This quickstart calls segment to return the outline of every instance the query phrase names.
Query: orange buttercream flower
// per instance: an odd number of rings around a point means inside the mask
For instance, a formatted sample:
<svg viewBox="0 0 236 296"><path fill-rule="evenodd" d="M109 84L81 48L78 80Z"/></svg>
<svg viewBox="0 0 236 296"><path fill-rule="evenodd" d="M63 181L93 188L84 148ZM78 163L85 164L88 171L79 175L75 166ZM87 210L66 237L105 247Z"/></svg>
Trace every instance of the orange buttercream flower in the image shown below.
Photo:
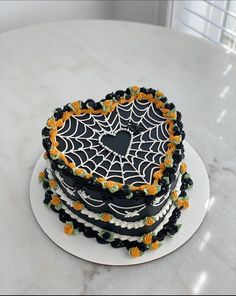
<svg viewBox="0 0 236 296"><path fill-rule="evenodd" d="M81 211L84 207L84 203L83 205L80 201L76 201L74 202L73 203L73 208L77 211Z"/></svg>
<svg viewBox="0 0 236 296"><path fill-rule="evenodd" d="M85 175L85 179L89 180L90 179L94 176L93 175L89 173Z"/></svg>
<svg viewBox="0 0 236 296"><path fill-rule="evenodd" d="M75 170L76 174L76 175L81 176L86 174L85 170L80 168L78 168Z"/></svg>
<svg viewBox="0 0 236 296"><path fill-rule="evenodd" d="M50 151L50 155L55 156L57 156L59 152L57 148L55 147L51 147Z"/></svg>
<svg viewBox="0 0 236 296"><path fill-rule="evenodd" d="M55 123L56 126L60 128L61 127L62 127L64 123L63 120L64 119L58 119Z"/></svg>
<svg viewBox="0 0 236 296"><path fill-rule="evenodd" d="M50 187L55 189L57 186L57 181L55 179L51 179L49 182Z"/></svg>
<svg viewBox="0 0 236 296"><path fill-rule="evenodd" d="M178 198L178 192L176 190L171 192L171 197L173 201L176 201Z"/></svg>
<svg viewBox="0 0 236 296"><path fill-rule="evenodd" d="M156 171L153 175L154 178L158 180L160 180L162 178L163 174L161 170L157 170L159 171Z"/></svg>
<svg viewBox="0 0 236 296"><path fill-rule="evenodd" d="M137 247L134 247L129 250L129 254L133 257L140 257L142 254L141 250Z"/></svg>
<svg viewBox="0 0 236 296"><path fill-rule="evenodd" d="M60 200L59 196L55 195L53 196L52 197L51 201L52 205L57 206L61 204L61 198Z"/></svg>
<svg viewBox="0 0 236 296"><path fill-rule="evenodd" d="M75 163L72 162L68 164L69 167L73 169L74 168L76 167Z"/></svg>
<svg viewBox="0 0 236 296"><path fill-rule="evenodd" d="M156 99L157 98L161 96L164 96L164 93L162 91L158 90L157 90L155 94Z"/></svg>
<svg viewBox="0 0 236 296"><path fill-rule="evenodd" d="M175 112L171 112L166 116L171 119L176 119L177 117L177 113Z"/></svg>
<svg viewBox="0 0 236 296"><path fill-rule="evenodd" d="M168 167L172 167L173 165L173 160L171 156L169 155L168 154L164 161L165 166Z"/></svg>
<svg viewBox="0 0 236 296"><path fill-rule="evenodd" d="M100 177L95 180L99 183L102 183L106 181L106 179L101 177Z"/></svg>
<svg viewBox="0 0 236 296"><path fill-rule="evenodd" d="M133 86L130 88L131 94L136 95L139 93L140 88L139 87L135 85L136 86Z"/></svg>
<svg viewBox="0 0 236 296"><path fill-rule="evenodd" d="M187 167L186 163L183 162L180 167L180 171L182 175L183 174L186 173L187 169Z"/></svg>
<svg viewBox="0 0 236 296"><path fill-rule="evenodd" d="M157 108L161 108L164 107L164 103L162 101L158 101L155 103Z"/></svg>
<svg viewBox="0 0 236 296"><path fill-rule="evenodd" d="M148 184L144 185L142 185L139 187L141 191L142 189L143 191L147 188Z"/></svg>
<svg viewBox="0 0 236 296"><path fill-rule="evenodd" d="M159 242L157 241L151 244L151 250L157 250L159 247Z"/></svg>
<svg viewBox="0 0 236 296"><path fill-rule="evenodd" d="M63 114L63 118L62 116L63 121L64 121L68 120L71 116L72 115L71 112L65 111Z"/></svg>
<svg viewBox="0 0 236 296"><path fill-rule="evenodd" d="M112 220L113 216L111 214L107 213L103 213L101 216L102 221L105 222L110 222Z"/></svg>
<svg viewBox="0 0 236 296"><path fill-rule="evenodd" d="M71 223L67 223L64 228L64 233L69 235L73 235L74 233L74 228L72 224Z"/></svg>
<svg viewBox="0 0 236 296"><path fill-rule="evenodd" d="M44 171L43 171L41 172L40 172L38 176L40 180L43 180L46 176Z"/></svg>
<svg viewBox="0 0 236 296"><path fill-rule="evenodd" d="M117 183L112 181L106 181L105 184L106 189L107 188L111 188L115 186L116 184L117 186Z"/></svg>
<svg viewBox="0 0 236 296"><path fill-rule="evenodd" d="M55 124L55 119L52 117L48 119L47 124L49 127L53 127Z"/></svg>
<svg viewBox="0 0 236 296"><path fill-rule="evenodd" d="M148 185L145 189L147 191L148 195L156 195L158 191L156 186L152 185Z"/></svg>
<svg viewBox="0 0 236 296"><path fill-rule="evenodd" d="M112 102L110 100L106 100L104 101L104 105L107 109L108 108L112 107Z"/></svg>
<svg viewBox="0 0 236 296"><path fill-rule="evenodd" d="M143 238L143 243L147 245L150 245L152 242L152 234L149 233L149 234L144 235Z"/></svg>
<svg viewBox="0 0 236 296"><path fill-rule="evenodd" d="M119 103L122 104L126 103L126 99L123 97L119 99Z"/></svg>
<svg viewBox="0 0 236 296"><path fill-rule="evenodd" d="M189 201L187 200L183 200L182 204L184 209L188 208L189 206Z"/></svg>
<svg viewBox="0 0 236 296"><path fill-rule="evenodd" d="M177 136L171 135L170 137L170 141L174 143L175 144L179 144L181 141L181 136Z"/></svg>
<svg viewBox="0 0 236 296"><path fill-rule="evenodd" d="M80 103L77 101L72 102L71 104L75 111L79 111L80 109Z"/></svg>
<svg viewBox="0 0 236 296"><path fill-rule="evenodd" d="M160 167L161 171L164 171L165 169L166 168L164 163L161 163L159 167Z"/></svg>
<svg viewBox="0 0 236 296"><path fill-rule="evenodd" d="M145 220L145 225L148 226L152 226L156 221L153 217L147 217Z"/></svg>
<svg viewBox="0 0 236 296"><path fill-rule="evenodd" d="M53 128L55 129L51 129L50 132L50 136L51 138L55 138L57 134L57 129Z"/></svg>

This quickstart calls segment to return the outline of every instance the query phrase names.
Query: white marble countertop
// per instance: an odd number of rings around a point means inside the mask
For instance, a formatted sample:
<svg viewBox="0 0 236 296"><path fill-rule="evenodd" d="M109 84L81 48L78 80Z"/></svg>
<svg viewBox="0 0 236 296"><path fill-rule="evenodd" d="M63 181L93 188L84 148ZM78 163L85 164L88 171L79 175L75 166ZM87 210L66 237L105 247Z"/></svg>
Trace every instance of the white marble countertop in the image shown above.
<svg viewBox="0 0 236 296"><path fill-rule="evenodd" d="M224 50L202 40L154 26L124 22L91 21L65 22L41 25L0 34L0 132L1 136L0 157L1 234L0 253L0 293L21 294L172 294L236 294L236 198L235 194L236 168L236 134L234 125L236 117L236 58ZM182 112L188 141L195 147L205 163L210 177L211 195L211 207L201 227L191 240L178 250L164 258L144 265L128 267L105 267L86 262L70 255L59 248L42 232L33 215L29 199L29 186L31 173L36 161L43 150L41 146L41 129L54 108L77 98L101 98L108 92L118 89L122 89L134 84L162 89Z"/></svg>

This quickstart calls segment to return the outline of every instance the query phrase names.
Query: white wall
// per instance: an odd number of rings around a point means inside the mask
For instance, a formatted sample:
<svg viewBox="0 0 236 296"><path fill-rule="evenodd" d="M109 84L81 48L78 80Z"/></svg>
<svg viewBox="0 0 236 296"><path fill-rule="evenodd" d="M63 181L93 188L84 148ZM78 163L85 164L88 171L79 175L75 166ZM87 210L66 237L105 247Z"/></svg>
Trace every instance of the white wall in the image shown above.
<svg viewBox="0 0 236 296"><path fill-rule="evenodd" d="M133 1L114 0L96 1L70 1L66 0L62 1L0 1L0 32L2 32L21 27L47 22L51 22L63 20L82 19L108 19L125 20L148 23L161 25L165 25L166 7L166 3L169 1L157 1L153 0Z"/></svg>
<svg viewBox="0 0 236 296"><path fill-rule="evenodd" d="M6 31L20 27L41 23L48 22L52 22L62 20L83 19L104 18L108 18L111 14L111 1L68 1L63 1L0 1L0 32Z"/></svg>

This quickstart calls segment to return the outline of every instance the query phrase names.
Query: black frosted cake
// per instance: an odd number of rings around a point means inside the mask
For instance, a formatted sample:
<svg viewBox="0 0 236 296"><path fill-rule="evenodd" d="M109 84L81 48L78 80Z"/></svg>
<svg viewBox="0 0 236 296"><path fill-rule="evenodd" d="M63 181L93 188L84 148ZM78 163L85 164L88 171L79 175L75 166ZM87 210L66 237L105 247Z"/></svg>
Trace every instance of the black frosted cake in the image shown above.
<svg viewBox="0 0 236 296"><path fill-rule="evenodd" d="M172 236L179 230L180 226L177 222L183 208L187 208L189 204L186 189L192 186L192 180L186 170L183 141L185 136L181 119L181 113L175 109L175 105L168 102L162 91L134 86L124 91L120 90L109 94L98 103L92 100L82 101L75 101L55 110L54 115L47 121L47 125L42 131L47 167L39 176L45 190L45 197L44 201L53 211L58 213L60 221L65 222L64 233L72 235L82 231L86 237L95 238L100 244L110 244L115 248L126 247L131 255L135 257L139 256L145 251L158 249L166 236Z"/></svg>

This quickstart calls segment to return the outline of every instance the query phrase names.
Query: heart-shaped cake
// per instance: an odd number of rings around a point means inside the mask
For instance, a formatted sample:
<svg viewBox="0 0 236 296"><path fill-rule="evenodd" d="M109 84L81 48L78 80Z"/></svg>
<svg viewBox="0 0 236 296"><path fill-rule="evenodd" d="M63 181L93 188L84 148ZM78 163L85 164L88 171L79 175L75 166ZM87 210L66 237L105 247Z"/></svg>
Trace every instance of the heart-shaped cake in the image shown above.
<svg viewBox="0 0 236 296"><path fill-rule="evenodd" d="M40 172L40 178L46 191L44 202L54 211L58 213L61 221L65 223L64 231L68 234L83 232L85 236L96 238L99 243L109 243L115 248L126 247L132 257L140 256L144 251L157 249L166 235L173 235L180 227L176 224L180 214L180 209L188 207L189 203L186 189L192 186L192 180L186 170L186 165L183 161L184 157L184 150L183 141L185 136L180 112L176 111L175 105L169 102L161 91L150 88L140 88L135 86L128 88L125 92L120 90L109 94L98 103L92 100L82 101L75 101L55 110L54 114L48 121L42 132L45 157L48 161L48 165L44 172Z"/></svg>

